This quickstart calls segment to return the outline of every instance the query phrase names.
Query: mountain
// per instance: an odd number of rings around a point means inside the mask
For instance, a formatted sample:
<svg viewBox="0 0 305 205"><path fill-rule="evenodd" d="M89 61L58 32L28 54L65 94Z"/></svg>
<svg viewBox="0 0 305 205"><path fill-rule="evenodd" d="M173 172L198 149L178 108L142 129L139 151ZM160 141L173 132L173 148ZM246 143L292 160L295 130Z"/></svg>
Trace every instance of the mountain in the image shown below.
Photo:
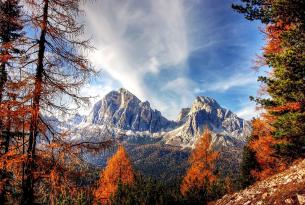
<svg viewBox="0 0 305 205"><path fill-rule="evenodd" d="M69 119L67 124L73 131L72 140L100 141L110 139L125 145L135 166L145 174L161 178L168 179L176 175L182 175L187 167L187 160L190 152L205 127L207 127L212 131L213 146L221 152L221 158L219 161L219 167L224 170L227 166L232 172L237 170L242 148L246 141L246 137L250 134L251 128L249 122L238 117L231 111L220 106L215 99L202 96L198 96L189 108L183 108L179 114L176 121L167 120L157 109L152 109L149 102L143 102L127 90L122 88L117 91L112 91L94 105L89 115L85 117L78 115ZM87 156L90 162L103 166L107 158L112 152L110 150L108 154L104 154L98 157L94 156Z"/></svg>
<svg viewBox="0 0 305 205"><path fill-rule="evenodd" d="M302 160L296 163L288 169L278 174L272 176L262 181L258 182L244 190L230 195L226 195L221 199L212 204L221 205L240 205L263 204L284 204L305 205L305 160Z"/></svg>
<svg viewBox="0 0 305 205"><path fill-rule="evenodd" d="M246 140L246 137L251 133L251 127L249 122L244 120L240 118L229 110L221 107L216 101L215 99L207 97L202 96L198 96L195 100L190 108L183 108L179 115L178 119L183 122L181 126L171 131L164 135L164 139L166 139L166 143L181 146L188 146L192 147L202 132L205 127L207 127L212 131L213 139L215 146L243 146Z"/></svg>
<svg viewBox="0 0 305 205"><path fill-rule="evenodd" d="M109 93L101 100L95 104L87 120L88 124L89 123L101 125L105 124L121 129L125 130L140 131L148 131L152 133L156 132L163 131L173 128L176 124L175 122L167 120L166 118L161 115L160 111L151 109L149 101L142 102L135 96L131 93L125 89L122 88L118 91L113 91Z"/></svg>

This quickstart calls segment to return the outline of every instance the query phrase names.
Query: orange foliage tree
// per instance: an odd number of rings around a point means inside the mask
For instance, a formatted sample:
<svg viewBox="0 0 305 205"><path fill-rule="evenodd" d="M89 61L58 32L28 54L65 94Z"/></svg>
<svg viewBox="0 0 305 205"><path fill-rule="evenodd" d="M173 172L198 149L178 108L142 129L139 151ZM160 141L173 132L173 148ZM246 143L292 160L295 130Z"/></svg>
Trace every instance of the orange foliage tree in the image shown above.
<svg viewBox="0 0 305 205"><path fill-rule="evenodd" d="M125 185L129 185L133 183L135 179L135 175L130 161L127 153L125 149L121 144L118 148L117 152L109 159L107 163L107 167L103 170L100 176L98 187L95 192L94 197L95 204L105 204L109 203L110 198L117 190L119 182Z"/></svg>
<svg viewBox="0 0 305 205"><path fill-rule="evenodd" d="M275 139L272 135L274 130L274 128L270 125L270 121L274 121L273 117L268 117L266 113L264 118L258 119L253 120L252 124L253 128L252 135L253 140L251 140L249 144L250 148L255 152L256 159L259 164L259 169L252 170L251 173L253 176L260 180L265 178L281 170L285 169L285 164L281 159L277 157L274 148L276 144L284 143L284 141Z"/></svg>
<svg viewBox="0 0 305 205"><path fill-rule="evenodd" d="M232 7L238 12L244 14L245 18L249 20L258 20L265 24L264 31L266 43L263 49L263 54L259 61L258 65L268 66L270 69L268 76L260 76L258 79L262 84L261 96L257 98L251 97L260 107L264 109L264 113L259 120L254 120L253 125L253 135L250 146L255 153L259 166L253 173L257 177L261 179L280 171L287 165L299 158L304 158L305 154L305 126L304 122L305 116L305 89L304 54L305 36L303 35L305 31L304 16L305 7L304 1L278 0L262 0L258 1L248 0L241 0L239 5L233 4Z"/></svg>
<svg viewBox="0 0 305 205"><path fill-rule="evenodd" d="M215 163L219 155L220 154L212 149L212 137L210 131L206 128L202 136L197 143L190 157L189 161L191 165L186 174L181 185L180 190L183 196L187 196L191 190L201 190L206 189L208 185L215 183L218 177L214 174L215 168Z"/></svg>

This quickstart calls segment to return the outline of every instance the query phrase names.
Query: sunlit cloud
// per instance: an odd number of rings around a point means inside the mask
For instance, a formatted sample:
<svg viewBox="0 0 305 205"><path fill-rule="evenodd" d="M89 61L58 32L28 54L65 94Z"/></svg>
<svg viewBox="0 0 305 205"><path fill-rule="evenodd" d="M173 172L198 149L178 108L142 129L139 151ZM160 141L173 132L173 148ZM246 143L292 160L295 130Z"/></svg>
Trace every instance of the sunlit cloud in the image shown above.
<svg viewBox="0 0 305 205"><path fill-rule="evenodd" d="M200 89L196 89L195 92L200 93L202 93L214 91L219 92L223 92L227 91L232 88L241 87L252 85L255 85L257 82L257 76L252 73L251 72L252 75L241 74L237 74L232 76L220 79L218 81L214 82L212 81L208 83L205 83L201 86L204 88Z"/></svg>
<svg viewBox="0 0 305 205"><path fill-rule="evenodd" d="M158 74L161 68L165 68L174 67L184 63L189 54L188 44L187 39L184 8L182 1L164 1L158 0L146 1L142 3L138 1L122 1L103 0L96 4L87 7L88 20L91 25L92 32L96 38L96 51L90 57L91 61L99 67L107 71L112 77L120 82L125 88L130 90L139 97L143 99L149 99L150 95L147 94L148 89L143 81L145 74L150 73Z"/></svg>
<svg viewBox="0 0 305 205"><path fill-rule="evenodd" d="M85 8L87 21L89 26L88 32L93 36L95 51L90 54L90 60L96 68L107 73L107 78L119 83L108 85L102 84L89 86L86 92L92 91L100 96L110 89L116 90L120 87L126 88L143 101L148 100L154 108L159 109L167 118L174 119L182 107L190 106L195 96L211 92L223 93L219 98L227 98L232 88L251 86L252 92L257 78L242 70L237 76L235 71L230 72L226 71L220 73L219 77L216 71L212 79L204 74L212 72L216 69L221 70L222 63L241 60L241 56L247 55L242 61L251 61L253 57L251 53L254 48L247 44L248 38L240 39L241 34L249 35L248 31L239 30L244 23L234 18L229 2L223 1L223 4L215 6L212 0L205 1L189 0L148 0L144 1L132 0L121 1L117 0L102 0L86 4ZM192 58L198 54L202 55L199 62L200 70ZM230 52L235 52L234 59L230 60ZM250 22L248 28L255 28ZM231 108L230 104L224 106ZM229 64L227 67L233 66Z"/></svg>

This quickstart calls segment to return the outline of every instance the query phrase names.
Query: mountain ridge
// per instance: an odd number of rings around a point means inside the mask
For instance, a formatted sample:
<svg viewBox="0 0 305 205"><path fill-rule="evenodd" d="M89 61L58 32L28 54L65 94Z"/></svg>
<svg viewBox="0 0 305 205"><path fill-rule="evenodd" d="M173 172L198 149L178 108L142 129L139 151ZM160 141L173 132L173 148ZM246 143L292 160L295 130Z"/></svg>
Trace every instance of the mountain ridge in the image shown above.
<svg viewBox="0 0 305 205"><path fill-rule="evenodd" d="M203 96L198 96L189 108L182 108L176 121L172 121L165 118L160 111L150 107L150 103L146 101L143 102L126 89L120 89L117 91L111 91L94 105L89 115L85 117L78 116L72 117L69 121L69 129L72 129L71 139L79 141L85 140L94 142L96 141L111 140L125 146L133 162L136 169L140 170L143 174L161 179L166 181L170 180L174 177L173 173L177 173L175 177L183 175L188 165L188 157L197 140L199 139L205 127L210 129L212 136L213 147L220 152L220 156L218 164L219 169L223 172L229 172L233 173L239 170L238 166L241 159L241 155L242 149L251 130L251 127L249 122L240 118L235 114L229 110L221 107L215 99ZM107 158L113 152L111 151L107 154L103 154L99 156L87 156L88 160L97 165L104 166ZM74 121L77 124L71 125Z"/></svg>
<svg viewBox="0 0 305 205"><path fill-rule="evenodd" d="M101 128L106 127L111 130L113 138L118 133L128 136L133 135L149 135L153 137L157 136L163 138L165 143L171 145L185 147L193 147L203 131L204 127L208 127L212 133L215 142L218 141L214 138L223 138L223 141L232 141L231 146L242 146L246 141L247 136L251 133L251 126L249 122L240 118L235 114L229 110L220 106L216 100L210 97L202 96L197 96L190 107L181 109L176 121L169 120L163 116L161 112L156 109L151 108L148 101L143 102L126 89L121 88L117 91L112 91L105 95L102 99L95 103L89 115L85 117L79 115L71 118L69 121L70 124L76 122L73 127L78 128L90 129L90 126L96 128Z"/></svg>

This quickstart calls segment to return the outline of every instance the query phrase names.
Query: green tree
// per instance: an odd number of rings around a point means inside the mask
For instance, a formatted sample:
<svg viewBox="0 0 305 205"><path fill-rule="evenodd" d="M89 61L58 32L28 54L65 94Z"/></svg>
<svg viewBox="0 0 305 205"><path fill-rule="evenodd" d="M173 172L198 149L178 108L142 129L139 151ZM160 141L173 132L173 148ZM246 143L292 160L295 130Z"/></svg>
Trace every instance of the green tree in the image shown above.
<svg viewBox="0 0 305 205"><path fill-rule="evenodd" d="M167 185L162 182L150 178L146 178L140 175L137 175L134 184L130 185L123 184L119 184L117 191L112 197L111 204L116 205L128 205L139 204L152 205L156 204L160 205L173 204L185 204L187 201L183 201L181 196L179 192L179 183L172 185Z"/></svg>
<svg viewBox="0 0 305 205"><path fill-rule="evenodd" d="M242 161L240 167L241 170L240 183L241 188L245 188L254 183L255 181L255 177L251 174L251 170L254 170L258 168L258 163L256 159L255 152L247 145L243 147Z"/></svg>
<svg viewBox="0 0 305 205"><path fill-rule="evenodd" d="M266 91L267 97L261 97L254 99L266 112L264 116L267 121L274 129L272 135L277 142L272 148L275 150L275 155L285 160L287 163L294 159L305 156L305 34L305 20L304 16L305 10L305 2L298 0L242 0L241 5L233 5L233 8L239 12L244 14L247 19L252 20L260 20L265 26L266 44L263 50L263 56L260 63L270 67L271 71L269 76L261 76L258 80L262 82Z"/></svg>

